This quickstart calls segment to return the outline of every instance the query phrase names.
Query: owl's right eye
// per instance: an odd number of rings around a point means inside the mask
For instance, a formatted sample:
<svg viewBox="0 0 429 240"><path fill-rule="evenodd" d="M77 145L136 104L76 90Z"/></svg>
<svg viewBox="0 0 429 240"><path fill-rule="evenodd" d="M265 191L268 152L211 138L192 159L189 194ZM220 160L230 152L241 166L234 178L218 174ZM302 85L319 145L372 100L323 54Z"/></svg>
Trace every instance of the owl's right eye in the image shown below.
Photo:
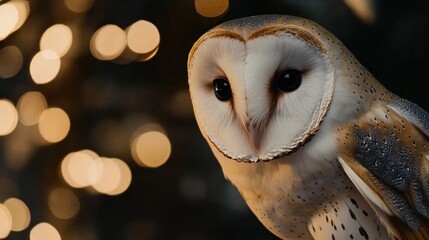
<svg viewBox="0 0 429 240"><path fill-rule="evenodd" d="M232 93L229 82L226 79L218 78L213 81L214 92L216 97L221 101L226 101L232 98Z"/></svg>

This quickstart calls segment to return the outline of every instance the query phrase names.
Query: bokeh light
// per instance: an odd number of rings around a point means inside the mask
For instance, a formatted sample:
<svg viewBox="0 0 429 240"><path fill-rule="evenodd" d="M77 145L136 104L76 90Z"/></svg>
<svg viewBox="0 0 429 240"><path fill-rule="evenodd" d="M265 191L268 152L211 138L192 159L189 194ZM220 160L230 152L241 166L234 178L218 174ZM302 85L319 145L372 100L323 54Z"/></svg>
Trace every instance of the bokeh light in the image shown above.
<svg viewBox="0 0 429 240"><path fill-rule="evenodd" d="M14 76L18 73L22 66L23 62L23 56L20 50L15 46L9 46L2 48L0 51L0 78L10 78Z"/></svg>
<svg viewBox="0 0 429 240"><path fill-rule="evenodd" d="M97 155L98 156L92 156L91 159L92 160L90 165L83 171L86 172L86 178L88 182L88 184L92 186L98 182L102 176L103 172L103 158L102 158ZM83 153L85 152L80 151Z"/></svg>
<svg viewBox="0 0 429 240"><path fill-rule="evenodd" d="M61 164L61 172L64 179L70 186L77 188L81 188L86 187L97 181L100 177L101 174L98 167L99 163L97 162L99 158L95 152L88 150L82 150L82 151L70 153L64 158Z"/></svg>
<svg viewBox="0 0 429 240"><path fill-rule="evenodd" d="M26 204L21 200L16 198L8 198L4 203L11 215L12 223L11 230L16 232L25 230L29 225L30 223L31 218L30 211Z"/></svg>
<svg viewBox="0 0 429 240"><path fill-rule="evenodd" d="M159 46L155 48L155 49L148 53L144 54L139 54L141 55L137 57L137 61L139 61L144 62L149 60L153 58L157 53L159 49Z"/></svg>
<svg viewBox="0 0 429 240"><path fill-rule="evenodd" d="M145 54L150 53L155 50L159 46L160 40L160 35L158 30L156 26L152 23L148 21L143 20L139 20L127 28L127 39L128 47L134 52L138 54Z"/></svg>
<svg viewBox="0 0 429 240"><path fill-rule="evenodd" d="M0 205L0 239L4 239L5 238L10 234L12 227L12 217L9 210L8 209L5 205L1 204Z"/></svg>
<svg viewBox="0 0 429 240"><path fill-rule="evenodd" d="M70 120L66 112L59 108L49 108L43 112L40 117L39 122L39 131L41 135L47 142L54 143L59 142L64 139L67 135L70 129Z"/></svg>
<svg viewBox="0 0 429 240"><path fill-rule="evenodd" d="M178 91L177 91L171 99L171 111L177 116L183 118L192 118L193 116L193 111L189 90L187 89L182 89Z"/></svg>
<svg viewBox="0 0 429 240"><path fill-rule="evenodd" d="M37 128L28 129L24 127L18 125L15 131L4 140L4 150L5 148L4 157L5 163L9 169L18 172L24 168L31 160L31 158L37 149L36 145L40 139L40 136L37 131ZM45 143L45 141L42 142Z"/></svg>
<svg viewBox="0 0 429 240"><path fill-rule="evenodd" d="M135 131L133 135L133 139L139 135L140 135L147 132L152 131L163 132L161 133L166 134L165 130L160 124L153 122L148 122L142 125L136 130Z"/></svg>
<svg viewBox="0 0 429 240"><path fill-rule="evenodd" d="M112 190L107 193L109 195L118 195L126 191L130 185L132 180L132 174L130 169L127 164L123 161L119 159L112 158L111 160L116 164L120 172L120 179L115 189Z"/></svg>
<svg viewBox="0 0 429 240"><path fill-rule="evenodd" d="M18 121L18 114L17 110L13 104L8 100L2 99L0 99L0 136L8 135L9 134L16 128Z"/></svg>
<svg viewBox="0 0 429 240"><path fill-rule="evenodd" d="M43 34L40 41L40 50L47 50L49 49L55 51L58 55L60 57L64 56L70 48L72 44L73 39L73 35L71 29L67 26L63 24L57 24L48 28Z"/></svg>
<svg viewBox="0 0 429 240"><path fill-rule="evenodd" d="M94 189L99 192L104 194L113 195L117 195L123 193L129 186L131 182L131 172L129 168L122 160L114 158L101 158L102 162L102 165L100 165L102 174L97 182L93 184Z"/></svg>
<svg viewBox="0 0 429 240"><path fill-rule="evenodd" d="M69 219L75 217L79 213L80 209L80 202L76 195L70 190L65 188L56 188L50 192L48 199L48 204L51 211L53 215L59 219Z"/></svg>
<svg viewBox="0 0 429 240"><path fill-rule="evenodd" d="M217 17L225 13L227 10L229 6L229 0L195 0L195 6L196 10L201 16L208 17Z"/></svg>
<svg viewBox="0 0 429 240"><path fill-rule="evenodd" d="M69 185L75 188L81 188L91 186L98 192L109 195L118 195L127 190L131 183L132 177L131 170L125 162L119 159L115 158L100 157L94 152L90 150L80 150L82 151L73 152L67 155L63 160L61 164L61 172L64 179Z"/></svg>
<svg viewBox="0 0 429 240"><path fill-rule="evenodd" d="M57 229L50 224L45 222L43 222L34 226L30 232L30 240L61 240L61 237Z"/></svg>
<svg viewBox="0 0 429 240"><path fill-rule="evenodd" d="M65 4L68 9L74 12L78 13L82 13L87 11L91 8L94 3L94 0L65 0Z"/></svg>
<svg viewBox="0 0 429 240"><path fill-rule="evenodd" d="M113 191L117 188L120 182L121 178L121 173L119 168L117 164L112 159L108 158L101 158L102 162L101 169L101 173L102 173L98 181L94 184L93 185L94 189L101 193L108 194Z"/></svg>
<svg viewBox="0 0 429 240"><path fill-rule="evenodd" d="M11 0L11 1L7 3L14 5L16 8L18 12L19 18L15 25L14 29L11 31L15 31L17 30L24 24L26 20L29 15L30 11L30 5L28 1L24 0Z"/></svg>
<svg viewBox="0 0 429 240"><path fill-rule="evenodd" d="M93 56L100 60L112 60L118 57L124 50L126 46L127 41L126 40L126 35L124 30L119 27L115 25L110 24L102 27L94 33L91 39L90 44L91 54L92 52Z"/></svg>
<svg viewBox="0 0 429 240"><path fill-rule="evenodd" d="M47 108L47 102L43 94L39 92L34 91L30 91L21 96L17 104L19 116L19 120L23 125L28 126L32 126L37 124L41 115Z"/></svg>
<svg viewBox="0 0 429 240"><path fill-rule="evenodd" d="M15 5L14 5L10 3L6 3L2 5L0 5L0 40L4 39L12 33L19 20L19 14L18 10Z"/></svg>
<svg viewBox="0 0 429 240"><path fill-rule="evenodd" d="M171 145L170 141L167 136L163 133L158 131L148 131L138 135L133 139L131 149L132 154L133 158L139 165L154 168L162 166L166 162L170 156L171 152Z"/></svg>
<svg viewBox="0 0 429 240"><path fill-rule="evenodd" d="M356 16L364 22L367 23L372 23L375 19L376 16L374 6L374 0L344 0L344 2L353 12Z"/></svg>
<svg viewBox="0 0 429 240"><path fill-rule="evenodd" d="M58 75L61 65L61 61L59 55L55 51L48 49L50 50L43 50L39 52L35 55L31 61L30 66L30 73L32 78L35 83L40 84L45 84L51 81Z"/></svg>

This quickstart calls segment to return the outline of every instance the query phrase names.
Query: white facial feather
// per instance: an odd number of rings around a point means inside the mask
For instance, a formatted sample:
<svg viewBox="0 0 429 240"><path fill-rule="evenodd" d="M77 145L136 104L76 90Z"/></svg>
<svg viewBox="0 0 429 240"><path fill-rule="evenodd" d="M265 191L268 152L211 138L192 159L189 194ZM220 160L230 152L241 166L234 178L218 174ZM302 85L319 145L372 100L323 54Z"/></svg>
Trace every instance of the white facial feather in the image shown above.
<svg viewBox="0 0 429 240"><path fill-rule="evenodd" d="M333 78L332 69L326 56L320 53L314 46L291 34L285 33L274 35L264 35L245 42L231 38L223 37L208 39L201 43L191 62L190 75L190 85L199 124L205 131L209 140L224 154L232 158L246 161L269 160L290 150L290 145L301 139L314 124L315 115L320 113L320 107L325 93L319 89L324 89L327 85L332 86ZM276 88L276 76L285 69L295 69L302 72L302 84L296 91L285 93ZM228 79L234 97L228 102L219 101L215 96L213 89L213 80L220 77Z"/></svg>
<svg viewBox="0 0 429 240"><path fill-rule="evenodd" d="M213 89L213 80L220 77L235 79L243 79L243 65L238 63L245 61L245 47L243 43L237 40L226 38L217 38L213 39L209 39L203 43L195 54L192 63L192 69L189 76L196 81L190 81L191 94L194 99L199 99L195 104L196 114L210 140L217 143L218 148L228 154L231 148L243 150L237 154L241 157L246 157L245 153L251 151L252 147L244 138L245 134L242 126L242 122L246 117L246 109L241 106L245 106L244 81L230 81L232 92L233 92L234 104L219 101L214 94Z"/></svg>
<svg viewBox="0 0 429 240"><path fill-rule="evenodd" d="M319 90L324 88L327 81L332 81L331 69L325 56L319 53L317 49L298 38L290 34L280 34L275 36L265 36L248 42L247 46L246 79L247 100L249 119L265 123L263 119L268 117L270 95L273 95L272 91L278 91L278 95L276 101L270 121L263 125L263 132L259 154L259 158L263 159L267 159L278 154L286 146L308 129L314 113L318 111L323 92ZM271 89L263 86L275 83L276 74L285 69L297 69L303 73L302 85L294 92L284 93L277 89Z"/></svg>

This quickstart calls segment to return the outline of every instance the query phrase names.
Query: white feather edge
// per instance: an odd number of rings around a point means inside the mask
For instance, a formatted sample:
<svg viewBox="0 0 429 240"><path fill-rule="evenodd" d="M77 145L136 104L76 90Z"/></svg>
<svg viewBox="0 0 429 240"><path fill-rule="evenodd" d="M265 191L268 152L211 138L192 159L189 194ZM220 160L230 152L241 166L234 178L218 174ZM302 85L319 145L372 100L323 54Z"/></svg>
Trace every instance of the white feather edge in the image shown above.
<svg viewBox="0 0 429 240"><path fill-rule="evenodd" d="M337 158L342 167L346 173L347 175L356 187L361 194L371 203L375 205L380 209L390 216L394 215L390 209L380 197L356 174L340 156L337 157Z"/></svg>

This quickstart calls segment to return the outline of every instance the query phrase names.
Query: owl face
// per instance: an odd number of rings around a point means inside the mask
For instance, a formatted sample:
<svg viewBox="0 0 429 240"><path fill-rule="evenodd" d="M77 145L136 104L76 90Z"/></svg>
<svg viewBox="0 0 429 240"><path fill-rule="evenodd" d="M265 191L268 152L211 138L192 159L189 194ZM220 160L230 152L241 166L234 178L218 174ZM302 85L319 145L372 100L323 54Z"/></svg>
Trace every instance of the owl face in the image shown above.
<svg viewBox="0 0 429 240"><path fill-rule="evenodd" d="M334 68L323 44L316 35L292 23L295 19L282 16L259 16L230 21L211 30L202 36L194 45L189 55L188 68L190 91L196 119L202 133L212 147L230 159L249 162L266 161L291 153L307 142L316 132L328 110L332 97L334 85Z"/></svg>

